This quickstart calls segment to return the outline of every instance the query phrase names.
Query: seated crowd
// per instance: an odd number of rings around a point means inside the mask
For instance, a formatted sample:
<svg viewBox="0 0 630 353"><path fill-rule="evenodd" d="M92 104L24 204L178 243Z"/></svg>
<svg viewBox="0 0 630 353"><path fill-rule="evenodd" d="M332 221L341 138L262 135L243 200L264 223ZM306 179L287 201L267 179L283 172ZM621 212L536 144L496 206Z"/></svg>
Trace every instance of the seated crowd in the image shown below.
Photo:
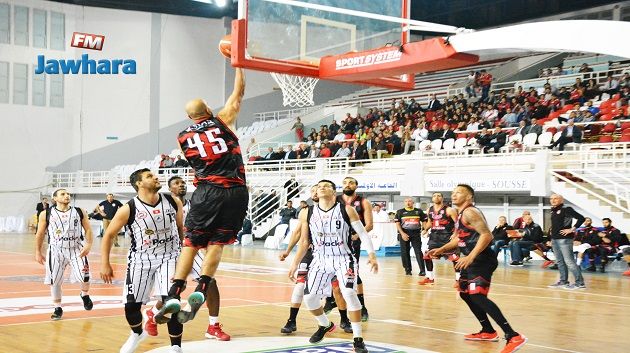
<svg viewBox="0 0 630 353"><path fill-rule="evenodd" d="M422 141L446 140L464 137L475 137L477 147L485 153L498 151L508 143L508 136L518 134L523 137L529 133L540 135L546 130L555 133L560 126L563 132L550 147L562 150L568 142L579 143L610 132L610 138L605 142L614 142L613 133L618 128L620 133L615 137L620 141L630 142L630 123L620 123L615 121L629 119L630 77L626 72L619 80L611 77L603 86L593 86L594 80L585 83L578 78L573 86L557 88L546 82L541 93L532 87L528 91L521 88L498 92L485 91L491 76L470 91L466 99L462 93L439 102L433 94L425 107L412 98L409 102L393 99L390 108L385 110L373 108L365 115L352 116L348 113L345 119L339 123L334 119L330 125L321 125L319 131L314 128L309 132L296 133L299 142L294 146L281 147L274 151L271 147L265 154L250 157L250 161L259 161L341 157L359 160L377 158L387 155L406 154L413 149L418 149ZM604 94L612 97L596 107L592 99ZM577 124L611 120L610 127L599 124ZM476 99L477 90L481 90L481 98ZM544 126L547 122L556 124L552 126Z"/></svg>
<svg viewBox="0 0 630 353"><path fill-rule="evenodd" d="M606 266L611 260L625 258L628 263L629 269L622 274L630 277L630 244L627 236L618 229L612 226L612 221L608 218L602 218L602 227L593 227L592 219L587 217L582 226L575 231L573 250L577 259L577 265L585 267L587 271L593 272L597 270L596 266L598 262L600 272L605 272ZM492 231L493 239L492 248L497 255L503 250L510 252L511 258L510 266L523 266L524 262L532 258L528 255L532 251L544 259L543 268L557 269L557 265L546 255L551 251L551 241L539 225L535 223L529 211L524 211L522 216L518 218L510 226L504 216L499 217L498 223Z"/></svg>

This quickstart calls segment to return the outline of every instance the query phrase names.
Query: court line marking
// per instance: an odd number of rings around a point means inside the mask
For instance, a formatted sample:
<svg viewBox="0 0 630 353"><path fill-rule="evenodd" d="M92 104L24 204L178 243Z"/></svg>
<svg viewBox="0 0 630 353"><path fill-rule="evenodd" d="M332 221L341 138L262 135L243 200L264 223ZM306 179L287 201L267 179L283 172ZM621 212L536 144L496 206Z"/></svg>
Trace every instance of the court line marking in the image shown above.
<svg viewBox="0 0 630 353"><path fill-rule="evenodd" d="M399 320L387 319L370 319L370 321L384 322L385 323L400 325L413 327L430 330L448 333L452 333L460 335L464 335L467 333L443 329L441 329L428 326L419 325L412 322ZM583 352L577 351L541 345L531 343L528 340L527 346L532 346L552 350L573 353L585 353Z"/></svg>

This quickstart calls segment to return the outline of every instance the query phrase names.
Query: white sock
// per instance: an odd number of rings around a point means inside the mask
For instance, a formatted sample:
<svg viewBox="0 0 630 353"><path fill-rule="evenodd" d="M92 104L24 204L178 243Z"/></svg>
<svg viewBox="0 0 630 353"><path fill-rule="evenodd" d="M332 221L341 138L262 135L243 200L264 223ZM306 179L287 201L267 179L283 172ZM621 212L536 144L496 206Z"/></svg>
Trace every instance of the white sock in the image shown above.
<svg viewBox="0 0 630 353"><path fill-rule="evenodd" d="M426 271L426 277L429 279L434 280L434 275L433 271Z"/></svg>
<svg viewBox="0 0 630 353"><path fill-rule="evenodd" d="M576 263L579 267L580 266L582 262L582 258L580 257L578 257Z"/></svg>
<svg viewBox="0 0 630 353"><path fill-rule="evenodd" d="M219 321L218 316L209 316L209 321L210 325L214 325L218 323Z"/></svg>
<svg viewBox="0 0 630 353"><path fill-rule="evenodd" d="M151 309L151 311L154 315L159 313L160 309L159 309L155 306L154 305Z"/></svg>
<svg viewBox="0 0 630 353"><path fill-rule="evenodd" d="M330 323L328 317L324 314L320 315L315 317L318 322L319 326L322 326L327 327Z"/></svg>
<svg viewBox="0 0 630 353"><path fill-rule="evenodd" d="M353 331L353 338L358 338L362 337L362 327L361 322L351 322L351 326Z"/></svg>
<svg viewBox="0 0 630 353"><path fill-rule="evenodd" d="M460 272L455 272L455 279L457 282L460 278Z"/></svg>

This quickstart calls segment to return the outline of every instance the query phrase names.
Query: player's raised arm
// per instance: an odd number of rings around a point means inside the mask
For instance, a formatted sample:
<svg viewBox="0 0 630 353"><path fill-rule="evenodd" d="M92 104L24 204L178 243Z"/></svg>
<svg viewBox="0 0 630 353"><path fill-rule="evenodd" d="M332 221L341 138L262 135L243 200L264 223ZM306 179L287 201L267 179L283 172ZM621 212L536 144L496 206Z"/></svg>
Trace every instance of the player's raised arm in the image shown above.
<svg viewBox="0 0 630 353"><path fill-rule="evenodd" d="M233 130L235 130L235 122L237 117L240 110L242 99L244 95L245 87L245 82L244 73L241 68L235 68L235 79L233 92L227 100L222 110L218 112L217 116L229 127Z"/></svg>
<svg viewBox="0 0 630 353"><path fill-rule="evenodd" d="M377 273L378 271L378 264L371 239L368 233L362 223L356 210L351 205L346 205L346 211L349 217L350 221L352 227L359 236L360 237L362 246L365 246L368 253L369 258L368 263L371 267L372 272Z"/></svg>
<svg viewBox="0 0 630 353"><path fill-rule="evenodd" d="M112 283L113 275L113 270L110 264L110 254L112 243L114 239L125 224L127 224L130 213L130 209L128 204L126 204L118 210L104 234L101 245L101 271L100 275L105 283Z"/></svg>

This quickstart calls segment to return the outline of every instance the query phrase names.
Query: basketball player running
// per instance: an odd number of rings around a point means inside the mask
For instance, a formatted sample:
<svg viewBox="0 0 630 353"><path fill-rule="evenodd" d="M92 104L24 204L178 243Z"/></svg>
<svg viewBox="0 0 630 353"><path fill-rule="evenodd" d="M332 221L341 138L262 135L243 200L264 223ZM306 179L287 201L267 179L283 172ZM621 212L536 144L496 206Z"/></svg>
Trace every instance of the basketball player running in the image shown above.
<svg viewBox="0 0 630 353"><path fill-rule="evenodd" d="M482 330L478 333L466 335L465 340L488 341L498 341L498 335L488 319L488 314L499 325L506 335L507 344L501 353L513 353L526 343L527 338L514 331L496 304L487 297L490 287L492 274L499 265L495 253L491 250L492 236L484 216L480 210L473 206L474 198L474 190L469 185L461 184L452 191L452 201L458 212L454 235L451 241L439 248L430 250L428 254L434 258L440 255L459 248L462 256L454 266L461 271L459 286L460 297L465 301L482 326Z"/></svg>
<svg viewBox="0 0 630 353"><path fill-rule="evenodd" d="M164 314L177 313L178 320L182 323L192 320L207 297L215 303L217 314L219 305L219 291L214 277L222 255L224 244L233 244L241 228L246 214L249 195L246 187L245 170L237 136L233 132L243 96L245 86L243 70L236 67L234 89L223 109L215 116L203 100L196 99L186 103L186 111L189 118L195 123L179 134L178 141L185 156L195 173L194 183L197 187L192 196L190 210L186 218L184 246L177 266L177 270L169 294L169 299L154 318L159 323L164 322ZM186 279L192 268L194 259L200 249L207 249L202 265L202 272L195 290L188 298L191 311L180 311L180 296L186 285ZM218 322L210 328L215 331L213 335L222 335L215 330L222 330Z"/></svg>
<svg viewBox="0 0 630 353"><path fill-rule="evenodd" d="M312 208L302 210L299 216L301 227L301 237L297 253L289 271L289 278L295 282L296 272L301 261L310 246L313 247L313 259L308 272L304 298L305 305L317 319L319 327L308 341L313 344L318 343L324 338L325 334L334 330L335 326L325 314L321 305L321 299L331 293L331 280L336 276L343 296L347 304L354 337L353 343L354 351L358 353L363 353L367 352L362 336L361 317L361 305L356 292L356 283L355 279L359 274L358 260L351 244L351 228L355 231L363 242L369 256L368 263L376 274L378 265L371 240L355 209L336 200L335 195L335 184L327 180L322 180L318 183L317 194L319 200Z"/></svg>
<svg viewBox="0 0 630 353"><path fill-rule="evenodd" d="M110 262L110 254L112 242L122 227L126 225L131 239L123 296L125 301L125 316L132 332L121 348L119 353L133 353L150 332L142 328L142 305L150 301L151 291L155 287L154 294L161 297L163 302L168 294L168 284L175 272L175 266L180 250L180 242L183 237L182 202L172 196L158 193L161 187L158 177L147 168L134 171L130 176L130 183L138 194L119 209L105 232L101 246L101 277L105 283L112 283L113 271ZM171 353L182 352L181 347L183 326L174 316L168 320L168 328L171 344Z"/></svg>
<svg viewBox="0 0 630 353"><path fill-rule="evenodd" d="M354 207L366 231L369 232L373 229L373 221L372 206L368 199L357 194L358 183L356 179L352 177L346 177L342 182L343 190L343 194L337 196L337 200L343 204ZM361 315L362 321L369 321L369 314L364 302L363 285L361 277L357 275L357 291L359 300L361 304ZM343 323L346 315L346 304L338 286L333 282L333 291ZM357 237L356 233L351 230L352 235L352 248L358 261L360 257L361 249L361 239ZM344 331L349 333L349 331L344 326Z"/></svg>
<svg viewBox="0 0 630 353"><path fill-rule="evenodd" d="M36 235L36 243L35 258L38 263L45 266L46 270L45 283L51 286L51 293L54 309L51 319L58 320L62 318L63 312L61 303L62 297L62 285L64 278L64 271L69 264L72 270L72 280L81 283L81 291L80 295L85 310L92 310L93 304L88 294L90 286L90 279L89 264L87 256L90 252L93 240L92 232L86 212L78 207L70 207L71 195L64 189L58 189L52 195L56 205L47 209L39 214L38 225ZM44 234L47 234L49 244L45 259L42 253L42 247L44 239Z"/></svg>
<svg viewBox="0 0 630 353"><path fill-rule="evenodd" d="M453 234L454 225L457 218L457 211L452 208L445 205L443 201L443 195L439 191L432 194L432 203L427 212L428 219L425 228L429 230L428 250L436 249L441 247L449 242ZM430 256L425 254L424 259L426 270L426 277L417 283L421 285L433 285L435 282L435 274L433 270L433 262ZM449 259L456 260L456 254L449 254ZM459 280L459 273L457 270L455 281Z"/></svg>

